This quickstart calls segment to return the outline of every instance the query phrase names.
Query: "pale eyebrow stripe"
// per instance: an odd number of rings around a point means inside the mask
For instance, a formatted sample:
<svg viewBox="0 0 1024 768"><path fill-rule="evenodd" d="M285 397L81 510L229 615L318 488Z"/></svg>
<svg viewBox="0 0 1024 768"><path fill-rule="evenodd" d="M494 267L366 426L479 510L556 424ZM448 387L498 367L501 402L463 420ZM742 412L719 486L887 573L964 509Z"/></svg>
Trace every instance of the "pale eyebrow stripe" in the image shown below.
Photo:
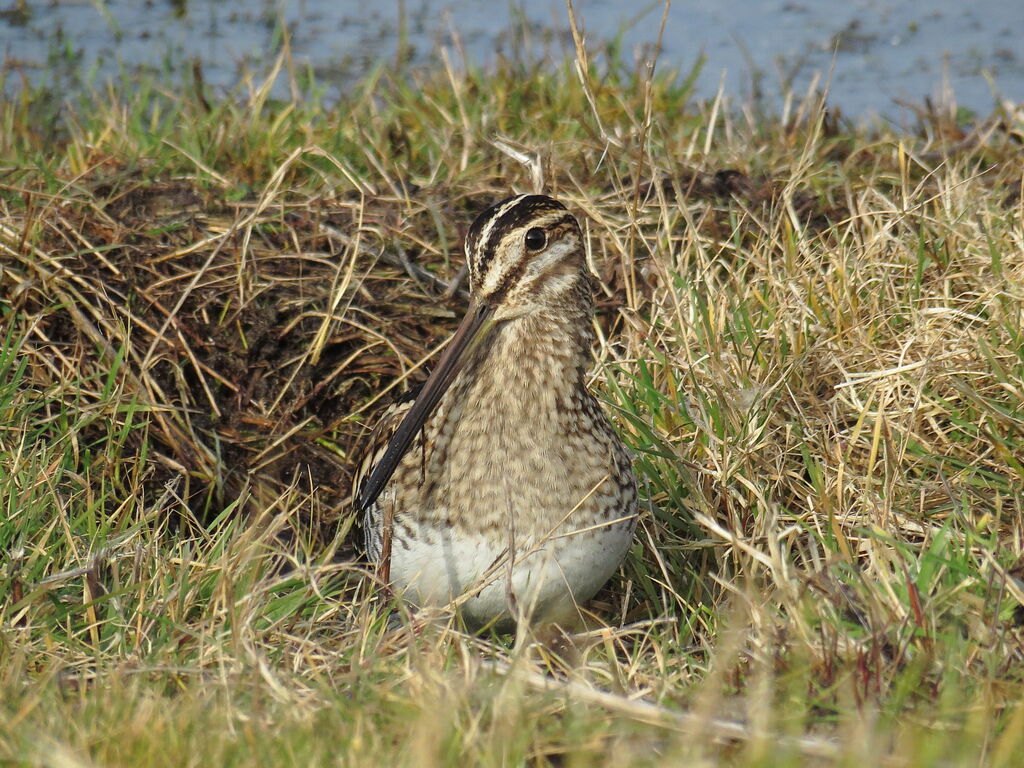
<svg viewBox="0 0 1024 768"><path fill-rule="evenodd" d="M524 194L510 199L496 211L493 214L481 230L478 236L477 247L479 248L487 243L496 224L501 218L524 199L529 196Z"/></svg>

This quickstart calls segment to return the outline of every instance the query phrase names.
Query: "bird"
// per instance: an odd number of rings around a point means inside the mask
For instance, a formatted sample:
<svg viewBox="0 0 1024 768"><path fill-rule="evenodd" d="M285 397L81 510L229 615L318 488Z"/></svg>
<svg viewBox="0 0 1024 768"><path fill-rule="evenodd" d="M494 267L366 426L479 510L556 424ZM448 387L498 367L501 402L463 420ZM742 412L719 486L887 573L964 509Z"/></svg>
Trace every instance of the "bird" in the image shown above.
<svg viewBox="0 0 1024 768"><path fill-rule="evenodd" d="M456 605L468 629L510 630L522 624L574 625L582 621L581 608L615 573L633 541L637 518L637 486L630 453L586 383L593 360L593 280L587 266L580 223L564 204L544 194L519 194L490 206L473 221L464 238L470 285L469 308L422 387L413 397L390 407L371 433L353 483L355 513L362 516L366 555L387 584L415 607Z"/></svg>

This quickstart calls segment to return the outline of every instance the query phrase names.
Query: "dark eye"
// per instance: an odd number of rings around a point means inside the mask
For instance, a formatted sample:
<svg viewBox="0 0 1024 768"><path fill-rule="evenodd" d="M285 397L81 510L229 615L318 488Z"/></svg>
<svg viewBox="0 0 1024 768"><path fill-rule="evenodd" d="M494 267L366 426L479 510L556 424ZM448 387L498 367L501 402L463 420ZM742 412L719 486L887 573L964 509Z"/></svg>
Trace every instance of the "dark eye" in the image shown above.
<svg viewBox="0 0 1024 768"><path fill-rule="evenodd" d="M546 243L546 234L542 229L534 227L528 230L525 236L525 244L527 249L531 251L537 251L544 247Z"/></svg>

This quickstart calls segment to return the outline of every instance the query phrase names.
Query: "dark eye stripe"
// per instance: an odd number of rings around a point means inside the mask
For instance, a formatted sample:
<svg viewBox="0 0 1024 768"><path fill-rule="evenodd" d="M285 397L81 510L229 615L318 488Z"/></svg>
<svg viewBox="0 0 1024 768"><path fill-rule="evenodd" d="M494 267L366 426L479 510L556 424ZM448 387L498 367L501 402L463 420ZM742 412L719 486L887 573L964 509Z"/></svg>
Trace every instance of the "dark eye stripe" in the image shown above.
<svg viewBox="0 0 1024 768"><path fill-rule="evenodd" d="M528 264L535 258L535 254L527 251L511 269L507 272L498 286L490 296L491 301L499 302L503 300L509 289L517 283L524 273ZM575 218L570 212L553 223L545 225L548 246L560 240L566 233L580 230Z"/></svg>
<svg viewBox="0 0 1024 768"><path fill-rule="evenodd" d="M547 230L549 243L556 238L555 235L561 233L565 228L574 229L578 227L578 223L575 217L572 213L566 212L566 214L556 220L545 225Z"/></svg>
<svg viewBox="0 0 1024 768"><path fill-rule="evenodd" d="M499 285L490 297L491 301L498 302L502 301L510 286L519 280L525 270L526 265L530 257L526 256L519 261L504 277Z"/></svg>
<svg viewBox="0 0 1024 768"><path fill-rule="evenodd" d="M475 265L478 277L485 274L499 244L508 233L532 221L545 211L567 211L567 217L572 218L563 204L552 198L542 195L528 195L503 201L488 209L474 221L466 238L468 259L476 258Z"/></svg>

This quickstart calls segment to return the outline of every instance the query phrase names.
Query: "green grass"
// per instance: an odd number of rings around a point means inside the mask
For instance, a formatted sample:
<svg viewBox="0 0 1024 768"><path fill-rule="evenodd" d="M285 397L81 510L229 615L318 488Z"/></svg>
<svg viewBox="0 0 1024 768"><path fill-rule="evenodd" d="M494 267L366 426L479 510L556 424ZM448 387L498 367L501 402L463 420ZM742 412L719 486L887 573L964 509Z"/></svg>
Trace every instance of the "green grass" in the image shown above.
<svg viewBox="0 0 1024 768"><path fill-rule="evenodd" d="M88 109L28 92L0 103L0 708L0 761L16 764L119 765L472 764L1015 765L1023 736L1024 248L1020 114L1003 110L969 127L934 109L910 132L836 124L812 101L783 116L753 115L738 105L693 103L685 79L646 79L628 69L539 62L408 81L383 68L336 106L314 97L282 103L251 81L228 99L147 81L90 94ZM582 214L600 290L598 387L636 453L645 510L634 548L596 606L606 620L565 647L516 638L467 636L454 620L419 621L383 597L355 555L346 495L360 436L390 395L421 375L415 366L450 333L464 300L442 292L462 265L461 236L476 211L513 190L532 190L536 181Z"/></svg>

